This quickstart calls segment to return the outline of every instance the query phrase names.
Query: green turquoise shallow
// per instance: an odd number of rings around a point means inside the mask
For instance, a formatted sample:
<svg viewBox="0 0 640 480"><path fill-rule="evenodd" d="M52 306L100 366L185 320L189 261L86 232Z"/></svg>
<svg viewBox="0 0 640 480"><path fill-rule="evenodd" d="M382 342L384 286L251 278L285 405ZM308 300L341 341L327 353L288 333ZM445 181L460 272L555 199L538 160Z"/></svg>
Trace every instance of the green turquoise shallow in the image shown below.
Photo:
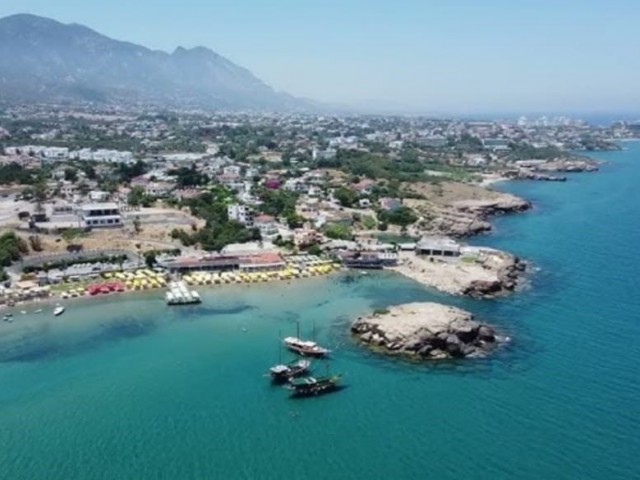
<svg viewBox="0 0 640 480"><path fill-rule="evenodd" d="M640 181L640 143L626 143L628 150L594 155L610 162L599 174L571 175L569 183L505 183L501 188L532 200L536 207L531 213L497 219L495 235L477 238L474 242L512 251L532 261L537 269L529 288L510 298L494 301L451 299L391 273L315 278L294 283L200 289L204 303L196 307L166 308L161 292L70 302L64 316L17 314L13 324L0 323L0 478L9 480L180 479L338 479L355 478L522 479L638 479L640 468ZM426 367L391 361L359 349L348 340L348 324L353 317L386 305L425 300L451 302L500 327L513 341L490 359ZM318 341L333 350L331 365L315 362L314 374L342 373L346 388L334 394L303 400L290 400L288 390L272 386L266 372L279 359L278 335L294 334L296 319L309 335L315 322Z"/></svg>

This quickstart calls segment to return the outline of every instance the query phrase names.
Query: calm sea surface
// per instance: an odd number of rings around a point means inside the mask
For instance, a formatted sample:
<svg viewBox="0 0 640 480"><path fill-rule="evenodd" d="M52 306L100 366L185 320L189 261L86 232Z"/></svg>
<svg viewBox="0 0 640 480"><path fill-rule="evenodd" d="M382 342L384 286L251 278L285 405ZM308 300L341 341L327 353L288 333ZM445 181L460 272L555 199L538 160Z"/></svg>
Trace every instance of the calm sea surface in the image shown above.
<svg viewBox="0 0 640 480"><path fill-rule="evenodd" d="M536 203L531 213L497 219L495 235L474 239L474 243L504 248L532 261L537 270L527 289L508 299L496 301L461 300L439 295L394 274L342 275L287 284L201 289L205 304L196 308L166 308L160 292L70 303L65 316L18 314L13 324L0 323L0 478L5 479L282 479L404 478L473 479L640 479L640 143L626 143L626 151L596 155L609 162L599 174L574 175L568 183L520 183L501 186ZM349 320L376 307L424 299L442 301L466 308L505 331L514 341L491 359L432 367L414 366L383 359L354 347L348 339ZM335 350L330 370L344 373L348 388L334 395L308 400L290 400L283 389L272 387L262 374L279 359L278 336L295 332L296 319L309 336L315 323L317 339ZM327 366L318 363L315 371L323 373Z"/></svg>

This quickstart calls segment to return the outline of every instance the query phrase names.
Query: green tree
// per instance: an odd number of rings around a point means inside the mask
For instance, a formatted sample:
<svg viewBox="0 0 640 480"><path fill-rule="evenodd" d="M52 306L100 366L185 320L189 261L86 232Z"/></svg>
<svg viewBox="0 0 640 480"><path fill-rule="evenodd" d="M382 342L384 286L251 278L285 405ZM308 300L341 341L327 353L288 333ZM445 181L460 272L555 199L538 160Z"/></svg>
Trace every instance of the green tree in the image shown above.
<svg viewBox="0 0 640 480"><path fill-rule="evenodd" d="M135 186L131 188L131 189L127 197L127 201L129 205L134 206L140 206L144 204L146 199L145 189L140 186Z"/></svg>
<svg viewBox="0 0 640 480"><path fill-rule="evenodd" d="M37 202L42 202L46 201L47 197L47 183L43 180L39 180L33 187L33 193L34 197Z"/></svg>
<svg viewBox="0 0 640 480"><path fill-rule="evenodd" d="M294 229L303 227L305 221L303 217L294 212L292 212L288 214L286 218L287 224L289 228Z"/></svg>
<svg viewBox="0 0 640 480"><path fill-rule="evenodd" d="M376 227L377 223L375 219L371 216L365 215L362 219L362 224L365 229L370 230L374 229Z"/></svg>
<svg viewBox="0 0 640 480"><path fill-rule="evenodd" d="M94 166L89 163L83 163L81 167L82 171L85 173L86 177L90 180L96 180L97 178L97 173Z"/></svg>
<svg viewBox="0 0 640 480"><path fill-rule="evenodd" d="M66 167L64 171L64 179L69 182L76 182L78 179L78 173L76 169L72 167Z"/></svg>
<svg viewBox="0 0 640 480"><path fill-rule="evenodd" d="M192 164L191 167L181 167L177 169L171 170L167 173L172 176L176 176L176 182L179 187L188 187L205 185L210 181L208 176L197 171L195 164Z"/></svg>
<svg viewBox="0 0 640 480"><path fill-rule="evenodd" d="M418 218L414 211L408 207L404 206L392 211L385 211L379 212L378 216L381 222L388 223L405 227L415 222Z"/></svg>
<svg viewBox="0 0 640 480"><path fill-rule="evenodd" d="M0 267L10 266L12 263L21 259L23 255L27 254L29 250L28 244L20 237L13 232L8 232L0 236Z"/></svg>
<svg viewBox="0 0 640 480"><path fill-rule="evenodd" d="M128 182L134 178L142 175L147 172L147 167L146 163L141 160L137 160L134 164L130 165L122 163L118 165L117 169L117 173L121 181Z"/></svg>
<svg viewBox="0 0 640 480"><path fill-rule="evenodd" d="M358 200L358 195L352 190L343 186L339 186L334 192L334 196L343 207L352 207Z"/></svg>
<svg viewBox="0 0 640 480"><path fill-rule="evenodd" d="M157 261L156 255L154 251L149 251L144 254L145 263L148 268L152 268L156 265Z"/></svg>

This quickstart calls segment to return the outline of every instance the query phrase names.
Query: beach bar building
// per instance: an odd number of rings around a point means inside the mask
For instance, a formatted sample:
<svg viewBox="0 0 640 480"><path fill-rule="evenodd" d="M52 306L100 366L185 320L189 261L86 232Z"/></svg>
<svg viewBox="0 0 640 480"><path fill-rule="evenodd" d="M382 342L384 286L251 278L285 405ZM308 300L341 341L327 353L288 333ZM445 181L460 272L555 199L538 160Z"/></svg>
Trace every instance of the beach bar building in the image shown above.
<svg viewBox="0 0 640 480"><path fill-rule="evenodd" d="M286 263L280 254L275 252L265 252L251 255L245 255L240 257L241 262L239 268L244 272L254 272L275 271L282 270L286 267Z"/></svg>
<svg viewBox="0 0 640 480"><path fill-rule="evenodd" d="M444 237L423 237L416 245L416 254L420 255L431 256L458 257L461 253L461 248L459 244L450 238Z"/></svg>
<svg viewBox="0 0 640 480"><path fill-rule="evenodd" d="M191 272L201 271L216 272L238 271L249 272L259 272L280 270L286 268L286 263L280 254L273 252L258 252L258 253L231 255L210 255L199 257L182 257L166 262L165 266L171 273L184 274Z"/></svg>
<svg viewBox="0 0 640 480"><path fill-rule="evenodd" d="M180 257L166 262L165 267L172 273L184 274L195 271L207 271L218 272L239 270L241 260L238 256L233 256L211 255L212 256L192 257Z"/></svg>

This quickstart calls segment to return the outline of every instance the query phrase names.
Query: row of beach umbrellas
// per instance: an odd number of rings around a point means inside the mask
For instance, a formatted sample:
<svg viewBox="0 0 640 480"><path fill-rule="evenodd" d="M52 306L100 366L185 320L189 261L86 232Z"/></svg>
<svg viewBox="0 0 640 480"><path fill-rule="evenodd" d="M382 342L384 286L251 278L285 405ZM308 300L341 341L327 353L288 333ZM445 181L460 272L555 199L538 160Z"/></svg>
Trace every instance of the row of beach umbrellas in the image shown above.
<svg viewBox="0 0 640 480"><path fill-rule="evenodd" d="M276 280L288 280L328 274L340 267L339 266L329 263L323 265L313 266L303 269L298 268L291 265L282 270L276 270L256 272L223 272L219 273L203 272L193 272L183 276L183 280L190 285L207 285L237 283L253 283L266 282Z"/></svg>

